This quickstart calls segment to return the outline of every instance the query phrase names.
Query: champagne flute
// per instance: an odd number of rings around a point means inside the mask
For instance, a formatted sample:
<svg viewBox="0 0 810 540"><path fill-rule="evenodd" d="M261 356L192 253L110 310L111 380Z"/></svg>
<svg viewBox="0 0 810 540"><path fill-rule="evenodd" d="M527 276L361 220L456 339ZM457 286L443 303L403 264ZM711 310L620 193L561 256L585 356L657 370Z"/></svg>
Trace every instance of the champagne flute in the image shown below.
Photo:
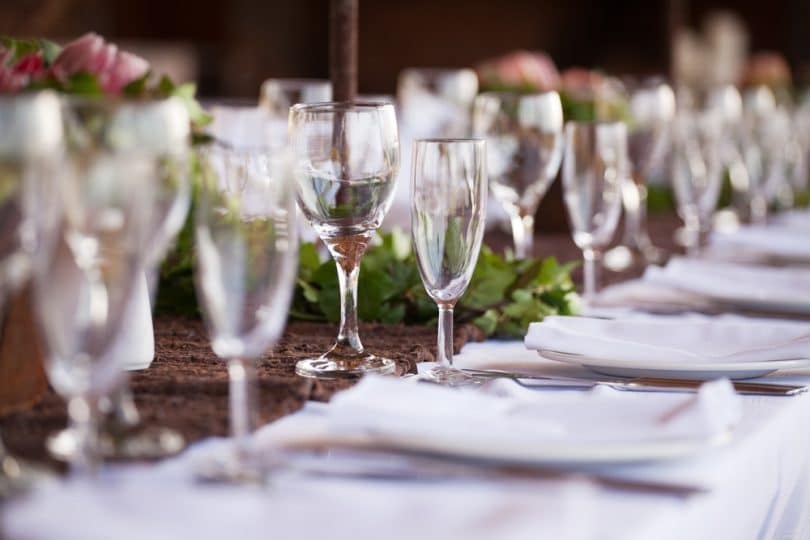
<svg viewBox="0 0 810 540"><path fill-rule="evenodd" d="M639 258L645 263L660 263L663 257L662 251L654 246L646 230L647 182L650 173L664 153L666 142L667 128L675 113L675 96L671 86L659 79L651 79L629 85L629 107L630 119L628 131L628 151L632 174L628 176L622 188L622 197L625 214L624 234L621 246L611 249L606 256L606 265L615 270L622 270L632 265L633 261ZM623 257L616 257L616 253L625 253Z"/></svg>
<svg viewBox="0 0 810 540"><path fill-rule="evenodd" d="M510 218L516 258L521 259L531 257L533 253L534 221L538 206L558 172L563 152L563 112L559 95L554 91L524 95L507 92L491 92L480 94L475 100L473 108L473 126L475 135L487 139L488 166L492 192L503 206Z"/></svg>
<svg viewBox="0 0 810 540"><path fill-rule="evenodd" d="M628 172L627 153L627 132L625 124L620 122L567 122L566 127L566 144L562 170L564 197L575 244L584 252L584 301L591 304L598 289L598 274L602 251L610 242L616 228L621 208L621 188Z"/></svg>
<svg viewBox="0 0 810 540"><path fill-rule="evenodd" d="M198 474L207 480L227 482L262 482L265 470L252 446L251 435L256 426L256 411L255 363L279 338L284 327L297 269L297 240L291 162L287 150L260 147L235 149L215 142L202 151L202 179L195 219L195 231L197 255L196 287L214 353L226 361L230 383L230 417L233 452L203 464Z"/></svg>
<svg viewBox="0 0 810 540"><path fill-rule="evenodd" d="M40 191L37 222L41 243L38 247L33 274L34 298L47 350L46 370L53 389L68 401L68 415L77 446L70 456L71 468L77 475L97 471L101 459L97 417L99 401L117 387L124 375L120 359L109 353L117 339L138 279L142 279L142 256L147 225L153 221L153 182L156 164L150 153L122 143L130 132L122 127L133 112L126 102L72 99L63 107L69 155L57 181ZM52 219L50 208L62 208L60 220ZM59 202L50 202L55 196Z"/></svg>
<svg viewBox="0 0 810 540"><path fill-rule="evenodd" d="M336 263L339 280L341 308L340 328L336 344L320 357L299 361L295 368L300 376L322 378L353 378L368 373L390 374L395 371L395 361L370 354L365 350L358 335L357 310L357 284L361 259L375 230L379 227L392 202L399 162L399 148L396 119L393 105L384 103L339 102L293 106L290 112L290 136L294 154L298 206L327 246Z"/></svg>
<svg viewBox="0 0 810 540"><path fill-rule="evenodd" d="M688 253L693 256L698 254L710 231L712 220L722 185L723 160L720 137L723 129L722 120L717 111L711 110L696 112L683 112L678 115L673 127L673 146L671 155L672 163L671 172L678 213L683 220L686 233L686 242Z"/></svg>
<svg viewBox="0 0 810 540"><path fill-rule="evenodd" d="M37 190L39 183L52 178L59 168L63 147L60 102L52 92L42 92L37 94L0 98L0 205L0 313L4 312L6 300L11 292L17 289L29 275L31 254L36 250L32 210L38 205ZM47 474L43 470L8 453L0 439L0 499L17 493L30 487Z"/></svg>
<svg viewBox="0 0 810 540"><path fill-rule="evenodd" d="M776 111L775 96L769 88L764 86L759 86L747 90L744 96L743 157L748 175L749 187L747 194L749 198L749 211L751 221L758 224L764 224L767 220L769 200L769 188L768 181L772 174L775 163L775 154L780 149L774 146L773 141L769 140L770 132L770 120Z"/></svg>
<svg viewBox="0 0 810 540"><path fill-rule="evenodd" d="M468 286L478 258L485 228L487 191L486 144L483 139L424 139L415 141L413 157L411 224L412 240L422 281L429 296L436 302L439 311L436 365L426 376L441 384L453 385L478 384L477 379L453 367L453 308Z"/></svg>

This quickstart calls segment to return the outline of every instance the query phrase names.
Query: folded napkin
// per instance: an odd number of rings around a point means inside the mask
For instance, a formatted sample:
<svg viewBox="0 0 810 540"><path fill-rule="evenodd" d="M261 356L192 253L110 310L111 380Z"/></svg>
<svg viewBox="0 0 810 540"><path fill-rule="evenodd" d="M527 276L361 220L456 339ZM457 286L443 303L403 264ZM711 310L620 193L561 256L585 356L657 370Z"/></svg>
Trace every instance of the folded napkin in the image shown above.
<svg viewBox="0 0 810 540"><path fill-rule="evenodd" d="M712 317L680 317L650 316L625 319L599 319L583 317L566 317L552 316L539 323L531 324L525 339L527 349L545 349L594 357L610 357L649 363L658 362L708 363L717 362L756 362L810 357L810 324L805 323L746 318L730 316Z"/></svg>
<svg viewBox="0 0 810 540"><path fill-rule="evenodd" d="M383 377L366 377L358 385L335 396L326 411L328 429L334 434L364 435L387 442L402 443L413 449L476 448L479 454L491 449L494 458L514 448L542 448L545 443L621 443L676 438L700 438L711 437L736 425L741 416L741 403L728 380L705 383L696 395L623 393L603 386L588 392L539 392L523 388L507 379L494 379L482 390L461 390ZM599 422L593 421L597 410Z"/></svg>
<svg viewBox="0 0 810 540"><path fill-rule="evenodd" d="M651 266L647 268L642 278L604 289L596 300L595 305L611 305L634 304L691 307L698 309L710 307L717 302L755 303L762 308L772 308L776 310L795 308L810 309L810 270L801 268L779 268L700 259L674 258L664 267Z"/></svg>
<svg viewBox="0 0 810 540"><path fill-rule="evenodd" d="M800 228L806 230L810 230L810 211L801 209L799 210L792 210L780 213L770 218L770 222L780 226L784 226L794 228Z"/></svg>
<svg viewBox="0 0 810 540"><path fill-rule="evenodd" d="M706 250L707 257L729 260L749 260L753 261L771 258L810 260L810 242L808 242L808 228L791 225L751 225L741 227L733 232L727 233L716 232L711 235L709 245Z"/></svg>

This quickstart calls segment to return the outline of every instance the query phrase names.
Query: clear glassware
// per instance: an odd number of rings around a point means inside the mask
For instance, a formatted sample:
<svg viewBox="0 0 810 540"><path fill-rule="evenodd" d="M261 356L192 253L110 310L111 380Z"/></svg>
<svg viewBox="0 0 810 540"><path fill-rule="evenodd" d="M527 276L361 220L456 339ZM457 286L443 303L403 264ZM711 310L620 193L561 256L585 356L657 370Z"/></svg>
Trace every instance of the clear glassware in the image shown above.
<svg viewBox="0 0 810 540"><path fill-rule="evenodd" d="M291 161L287 150L272 150L262 147L250 149L235 149L215 143L201 151L202 177L195 219L197 266L195 277L198 295L214 353L227 362L230 385L230 422L234 446L231 453L202 464L198 474L207 480L230 482L261 482L265 476L267 462L259 457L252 446L251 435L256 426L256 402L255 363L279 338L284 328L297 270L297 242L295 202Z"/></svg>
<svg viewBox="0 0 810 540"><path fill-rule="evenodd" d="M480 94L475 100L473 108L473 128L474 134L487 140L487 159L492 192L502 205L510 219L516 257L521 260L533 255L534 219L539 205L558 172L561 161L563 148L563 112L559 95L554 91L534 94L522 94L507 92L491 92Z"/></svg>
<svg viewBox="0 0 810 540"><path fill-rule="evenodd" d="M290 134L295 162L298 206L328 248L336 263L340 287L341 309L340 328L336 344L320 357L299 361L295 370L301 376L325 378L352 378L368 373L392 374L396 368L394 360L379 357L365 351L358 334L357 311L357 285L361 259L375 231L380 225L392 202L399 163L399 147L396 117L393 104L352 102L305 105L295 105L290 112Z"/></svg>
<svg viewBox="0 0 810 540"><path fill-rule="evenodd" d="M150 179L153 199L152 220L146 224L142 239L142 272L145 276L150 302L153 307L157 288L159 266L177 234L184 225L190 203L191 184L189 175L190 123L186 108L178 98L130 102L123 107L100 106L93 108L86 103L84 114L94 111L95 115L116 115L115 128L119 134L114 142L117 151L136 150L147 159L153 159L155 176ZM122 459L153 459L177 453L184 445L184 438L177 431L161 426L143 426L126 376L111 395L100 400L100 406L105 416L99 443L99 451L104 457ZM69 428L49 438L47 443L50 453L58 459L69 460L76 449L76 436ZM127 352L114 347L108 354L121 355Z"/></svg>
<svg viewBox="0 0 810 540"><path fill-rule="evenodd" d="M306 104L332 101L333 86L329 80L313 79L299 79L271 78L264 81L261 87L259 105L270 113L272 117L280 119L286 122L289 114L289 107L301 103Z"/></svg>
<svg viewBox="0 0 810 540"><path fill-rule="evenodd" d="M768 87L759 86L747 90L743 97L744 111L742 153L749 183L747 192L750 209L750 219L753 223L764 224L767 220L773 182L778 170L781 150L781 135L773 129L779 127L775 120L777 112L775 96Z"/></svg>
<svg viewBox="0 0 810 540"><path fill-rule="evenodd" d="M37 205L37 184L53 177L59 169L63 147L60 101L50 91L37 94L0 98L0 174L2 189L0 200L0 221L3 225L0 237L0 314L4 313L9 295L29 277L31 263L30 258L37 246L30 210ZM0 499L19 493L47 476L45 470L9 454L0 440Z"/></svg>
<svg viewBox="0 0 810 540"><path fill-rule="evenodd" d="M603 249L609 244L616 228L621 210L621 190L629 171L627 152L627 126L620 122L568 122L565 129L566 141L562 170L563 192L575 244L584 252L584 299L586 303L592 302L598 289L598 274Z"/></svg>
<svg viewBox="0 0 810 540"><path fill-rule="evenodd" d="M99 401L115 389L124 377L120 358L109 353L115 343L138 279L142 279L144 239L154 216L154 179L156 175L156 162L150 153L130 145L132 132L131 120L138 106L123 102L71 99L63 107L67 148L66 160L58 177L39 191L35 213L39 242L34 260L33 285L35 303L47 351L46 370L53 389L68 401L68 416L77 447L70 457L71 469L78 474L96 471L101 461L98 422ZM55 208L61 209L60 219L54 219Z"/></svg>
<svg viewBox="0 0 810 540"><path fill-rule="evenodd" d="M485 228L487 195L486 142L482 139L424 139L415 141L413 156L411 223L412 240L422 281L429 296L436 302L439 311L436 365L426 376L438 383L450 385L477 384L477 379L453 367L453 308L468 286L478 258Z"/></svg>
<svg viewBox="0 0 810 540"><path fill-rule="evenodd" d="M398 79L397 98L403 126L403 131L414 137L465 137L469 135L470 127L470 110L474 99L478 92L478 77L473 69L418 68L408 68L401 72Z"/></svg>
<svg viewBox="0 0 810 540"><path fill-rule="evenodd" d="M686 243L688 254L692 256L698 255L711 229L713 216L722 186L723 162L723 152L721 136L723 132L722 119L714 109L696 112L680 112L673 125L673 143L671 155L671 172L678 213L684 222Z"/></svg>
<svg viewBox="0 0 810 540"><path fill-rule="evenodd" d="M628 152L632 171L622 188L623 207L625 212L624 232L622 244L610 250L605 259L608 266L616 270L626 269L638 260L646 264L661 262L664 256L663 252L653 244L646 230L647 192L647 182L652 169L662 158L666 150L668 126L674 116L676 107L674 90L659 77L640 81L626 81L629 97Z"/></svg>

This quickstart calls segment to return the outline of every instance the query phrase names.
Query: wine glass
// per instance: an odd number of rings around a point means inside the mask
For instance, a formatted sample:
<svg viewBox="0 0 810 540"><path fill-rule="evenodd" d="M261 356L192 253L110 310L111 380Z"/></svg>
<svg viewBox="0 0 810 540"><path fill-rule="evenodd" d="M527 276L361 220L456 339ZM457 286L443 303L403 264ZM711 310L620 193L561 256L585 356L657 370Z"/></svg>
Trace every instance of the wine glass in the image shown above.
<svg viewBox="0 0 810 540"><path fill-rule="evenodd" d="M402 117L403 130L416 137L466 137L470 128L470 108L478 91L478 77L473 69L422 68L409 68L402 71L398 78L397 99Z"/></svg>
<svg viewBox="0 0 810 540"><path fill-rule="evenodd" d="M30 274L30 256L36 248L36 238L33 234L31 209L37 205L37 188L39 183L52 178L59 168L63 146L60 103L56 95L50 92L42 92L37 94L0 98L0 185L2 189L0 196L0 287L0 313L4 312L7 298ZM47 474L43 470L8 453L0 439L0 499L28 488Z"/></svg>
<svg viewBox="0 0 810 540"><path fill-rule="evenodd" d="M453 367L453 310L456 303L466 290L477 261L485 228L487 191L486 142L481 139L424 139L415 141L413 156L411 223L412 240L422 281L429 296L436 302L439 311L436 365L426 376L442 384L453 385L476 384L479 380Z"/></svg>
<svg viewBox="0 0 810 540"><path fill-rule="evenodd" d="M684 222L687 249L689 254L693 256L698 254L711 229L713 213L716 207L722 185L723 162L721 141L722 127L722 119L715 110L710 109L705 111L679 113L673 126L673 146L671 156L672 163L671 172L678 213Z"/></svg>
<svg viewBox="0 0 810 540"><path fill-rule="evenodd" d="M533 255L534 218L539 204L557 174L561 162L563 147L563 112L559 95L552 91L525 95L507 92L491 92L480 94L475 100L473 108L473 128L476 136L485 137L487 141L488 165L492 191L510 217L516 257L521 260Z"/></svg>
<svg viewBox="0 0 810 540"><path fill-rule="evenodd" d="M76 445L70 456L72 470L77 473L94 472L100 464L98 421L99 402L119 385L123 377L123 367L117 355L109 354L116 341L138 280L142 278L144 240L153 216L153 195L156 161L138 145L129 146L127 142L132 134L129 121L137 105L107 100L71 99L63 106L68 156L58 178L40 191L36 213L37 233L41 240L34 261L33 284L34 298L47 351L46 372L55 391L67 400L70 426ZM53 208L61 208L61 218L53 219Z"/></svg>
<svg viewBox="0 0 810 540"><path fill-rule="evenodd" d="M120 107L111 107L103 103L83 103L74 119L79 122L85 121L94 122L100 118L117 132L111 143L117 151L138 151L144 159L151 159L154 164L154 177L149 179L152 197L151 220L144 225L141 274L146 277L140 279L134 294L139 295L146 291L152 306L156 295L159 265L185 221L190 203L189 153L190 123L186 108L178 98L170 98L126 103ZM100 400L101 411L109 414L102 426L99 450L104 457L135 459L158 458L178 452L184 445L183 437L174 430L161 426L145 426L140 423L140 416L133 398L127 376L110 395ZM66 460L76 451L75 435L69 428L49 438L47 445L52 456ZM132 344L122 339L105 354L125 359ZM127 321L139 315L142 303L135 301L128 304ZM95 134L89 126L80 126L85 136L105 136L101 132Z"/></svg>
<svg viewBox="0 0 810 540"><path fill-rule="evenodd" d="M584 298L587 303L592 302L598 289L598 272L602 251L609 243L615 231L621 208L621 188L628 172L626 124L619 122L572 122L567 122L565 130L566 142L562 168L564 198L575 243L584 253Z"/></svg>
<svg viewBox="0 0 810 540"><path fill-rule="evenodd" d="M340 287L341 313L339 334L335 345L320 357L297 362L296 373L306 377L335 378L355 377L368 373L389 374L395 372L395 361L370 354L365 350L358 335L357 312L357 285L361 259L375 231L380 225L392 202L399 161L399 149L396 118L393 105L384 103L344 102L293 106L290 112L290 136L294 154L298 206L327 246L336 263Z"/></svg>
<svg viewBox="0 0 810 540"><path fill-rule="evenodd" d="M329 80L313 79L295 79L271 78L264 81L261 87L259 105L273 116L286 122L289 114L289 107L301 103L309 103L328 102L332 100L332 85Z"/></svg>
<svg viewBox="0 0 810 540"><path fill-rule="evenodd" d="M749 200L749 210L751 221L758 224L763 224L767 221L768 207L770 202L769 189L769 181L774 171L779 150L779 146L769 139L773 134L770 129L772 116L777 112L774 93L767 87L759 86L747 90L744 95L743 150L743 158L747 172L749 184L747 192Z"/></svg>
<svg viewBox="0 0 810 540"><path fill-rule="evenodd" d="M202 150L202 176L195 218L195 231L197 255L196 287L214 353L226 361L230 382L230 418L234 451L204 464L198 474L207 480L231 482L262 482L265 472L251 445L251 435L256 426L255 362L278 340L285 324L297 268L297 242L291 161L288 151L263 147L235 149L216 142Z"/></svg>
<svg viewBox="0 0 810 540"><path fill-rule="evenodd" d="M661 79L655 78L638 82L628 81L629 96L628 153L632 171L622 187L622 197L625 214L624 234L621 246L611 249L606 258L606 264L615 270L622 270L632 265L634 260L640 259L645 263L659 263L663 258L663 252L653 244L646 230L647 182L650 173L664 153L668 126L675 113L675 96L671 87ZM617 258L616 253L624 253L621 262L607 260Z"/></svg>

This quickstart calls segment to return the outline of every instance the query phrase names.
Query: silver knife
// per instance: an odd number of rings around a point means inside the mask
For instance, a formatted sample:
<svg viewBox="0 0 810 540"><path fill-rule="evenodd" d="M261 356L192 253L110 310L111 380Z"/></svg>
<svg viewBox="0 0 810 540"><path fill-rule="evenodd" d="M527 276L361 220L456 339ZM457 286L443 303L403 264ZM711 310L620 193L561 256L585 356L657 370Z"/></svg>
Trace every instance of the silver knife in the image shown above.
<svg viewBox="0 0 810 540"><path fill-rule="evenodd" d="M605 385L618 390L631 391L681 392L695 392L706 381L682 379L647 377L622 380L596 380L584 378L557 376L550 376L499 370L488 370L464 369L463 371L474 376L496 378L508 378L514 380L523 386L536 388L543 387L592 387L598 385ZM808 391L808 386L741 381L732 381L735 391L740 394L751 395L790 396ZM524 381L536 381L536 383L528 383Z"/></svg>

